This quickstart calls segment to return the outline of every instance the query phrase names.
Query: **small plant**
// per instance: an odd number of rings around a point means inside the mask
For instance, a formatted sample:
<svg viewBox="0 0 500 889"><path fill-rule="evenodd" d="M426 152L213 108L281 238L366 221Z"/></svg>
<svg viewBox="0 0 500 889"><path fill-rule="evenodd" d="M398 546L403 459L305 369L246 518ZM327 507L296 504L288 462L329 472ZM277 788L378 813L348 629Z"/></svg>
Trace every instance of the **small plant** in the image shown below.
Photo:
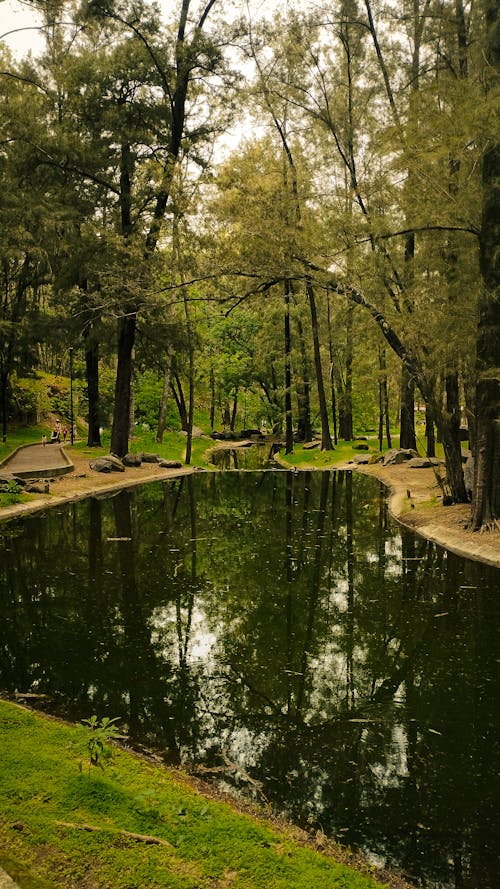
<svg viewBox="0 0 500 889"><path fill-rule="evenodd" d="M111 719L104 716L100 721L96 714L87 719L81 721L88 726L91 732L86 745L89 756L88 766L89 770L89 777L92 766L98 767L104 770L104 764L112 758L113 754L112 748L107 745L109 741L120 737L120 732L115 724L119 717ZM82 764L80 764L80 770L82 770Z"/></svg>
<svg viewBox="0 0 500 889"><path fill-rule="evenodd" d="M1 489L2 493L8 493L6 494L16 495L22 492L22 488L19 484L15 479L11 479L3 484Z"/></svg>

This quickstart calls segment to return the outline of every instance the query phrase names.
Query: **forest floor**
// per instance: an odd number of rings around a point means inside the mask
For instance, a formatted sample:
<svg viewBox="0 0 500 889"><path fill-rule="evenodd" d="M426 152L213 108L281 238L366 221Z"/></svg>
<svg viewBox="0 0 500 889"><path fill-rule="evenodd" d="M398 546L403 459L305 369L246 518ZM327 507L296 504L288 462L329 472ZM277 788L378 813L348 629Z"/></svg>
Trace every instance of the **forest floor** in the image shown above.
<svg viewBox="0 0 500 889"><path fill-rule="evenodd" d="M367 465L343 464L333 462L321 469L353 470L375 477L388 487L389 510L395 518L420 535L460 555L500 567L500 528L482 532L473 532L467 528L470 511L469 504L458 504L442 507L441 492L433 469L413 469L404 464L385 466L379 463ZM72 471L51 480L49 493L37 495L28 502L3 507L0 511L0 520L9 519L65 502L77 500L152 481L160 481L199 471L196 467L165 469L154 463L143 463L138 467L130 467L123 473L103 474L90 469L88 454L68 447L66 451L74 466ZM301 469L317 469L312 461L310 465L302 464ZM224 442L225 447L233 446L231 442Z"/></svg>

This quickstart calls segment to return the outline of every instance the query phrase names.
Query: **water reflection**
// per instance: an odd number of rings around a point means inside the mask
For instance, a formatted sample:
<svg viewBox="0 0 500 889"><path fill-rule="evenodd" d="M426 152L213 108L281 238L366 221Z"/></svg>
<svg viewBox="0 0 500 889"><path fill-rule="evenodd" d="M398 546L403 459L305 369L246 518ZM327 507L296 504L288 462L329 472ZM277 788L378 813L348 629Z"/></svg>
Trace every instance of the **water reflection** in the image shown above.
<svg viewBox="0 0 500 889"><path fill-rule="evenodd" d="M382 861L399 865L417 884L460 889L492 889L500 884L496 853L498 837L498 595L500 572L450 555L389 522L379 486L371 479L344 473L260 473L197 475L121 493L110 500L91 500L0 527L1 688L49 694L58 708L75 718L96 714L122 717L134 742L156 747L168 762L192 762L238 789L258 794L294 820L360 846Z"/></svg>
<svg viewBox="0 0 500 889"><path fill-rule="evenodd" d="M212 464L221 470L250 470L265 469L272 465L274 456L284 446L280 443L272 441L264 444L255 444L230 448L219 446L212 450L210 459Z"/></svg>

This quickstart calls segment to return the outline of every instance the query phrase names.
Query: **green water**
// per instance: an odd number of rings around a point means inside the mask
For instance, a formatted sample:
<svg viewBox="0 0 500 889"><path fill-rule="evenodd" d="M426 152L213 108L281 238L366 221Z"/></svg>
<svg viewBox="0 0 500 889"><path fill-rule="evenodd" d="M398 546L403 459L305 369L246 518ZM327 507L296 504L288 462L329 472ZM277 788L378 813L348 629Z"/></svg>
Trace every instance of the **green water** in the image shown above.
<svg viewBox="0 0 500 889"><path fill-rule="evenodd" d="M123 492L109 499L92 499L0 526L0 687L5 695L18 691L49 695L48 707L76 719L94 714L120 717L133 743L158 750L167 763L186 763L230 789L262 800L297 823L362 848L374 862L400 868L418 886L464 889L498 889L500 882L497 854L500 823L498 810L499 614L500 571L452 555L405 531L388 519L382 489L373 479L349 474L267 472L205 473Z"/></svg>

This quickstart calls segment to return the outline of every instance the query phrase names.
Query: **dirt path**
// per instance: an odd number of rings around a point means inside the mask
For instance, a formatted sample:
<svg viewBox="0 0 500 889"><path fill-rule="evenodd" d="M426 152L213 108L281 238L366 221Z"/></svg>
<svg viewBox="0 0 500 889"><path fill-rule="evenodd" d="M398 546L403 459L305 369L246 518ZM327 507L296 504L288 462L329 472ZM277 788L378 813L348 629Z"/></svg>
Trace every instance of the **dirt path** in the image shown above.
<svg viewBox="0 0 500 889"><path fill-rule="evenodd" d="M377 478L383 482L389 490L389 508L392 515L401 522L422 536L457 554L495 566L500 568L500 528L493 531L477 532L466 530L470 514L470 504L459 504L443 507L440 499L440 490L432 469L413 469L403 464L385 467L380 464L359 466L359 471Z"/></svg>

